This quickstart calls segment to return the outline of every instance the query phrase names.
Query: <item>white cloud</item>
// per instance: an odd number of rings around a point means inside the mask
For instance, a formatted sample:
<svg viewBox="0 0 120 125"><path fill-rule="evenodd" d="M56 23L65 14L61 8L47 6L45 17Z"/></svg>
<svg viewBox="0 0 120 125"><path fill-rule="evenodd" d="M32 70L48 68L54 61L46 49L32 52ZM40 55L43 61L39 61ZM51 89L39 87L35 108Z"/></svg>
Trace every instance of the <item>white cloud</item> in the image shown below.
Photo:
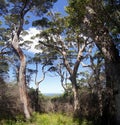
<svg viewBox="0 0 120 125"><path fill-rule="evenodd" d="M26 30L28 34L24 36L24 35L20 37L22 37L22 41L21 39L20 44L23 44L24 42L24 45L25 46L21 47L25 49L29 52L35 53L42 52L42 50L39 50L35 49L35 46L38 45L39 38L35 37L37 38L33 39L31 38L33 37L40 33L40 30L37 29L33 27L31 28L30 28L27 30ZM28 44L26 44L25 41L32 41Z"/></svg>

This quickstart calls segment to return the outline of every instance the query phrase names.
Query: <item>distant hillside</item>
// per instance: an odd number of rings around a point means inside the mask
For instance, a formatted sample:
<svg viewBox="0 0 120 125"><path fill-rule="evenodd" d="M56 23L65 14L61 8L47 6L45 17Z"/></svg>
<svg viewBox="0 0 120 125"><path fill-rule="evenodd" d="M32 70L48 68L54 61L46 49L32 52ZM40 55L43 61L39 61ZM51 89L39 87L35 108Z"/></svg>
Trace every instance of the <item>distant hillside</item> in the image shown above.
<svg viewBox="0 0 120 125"><path fill-rule="evenodd" d="M49 97L58 96L62 95L62 93L41 93L44 95Z"/></svg>

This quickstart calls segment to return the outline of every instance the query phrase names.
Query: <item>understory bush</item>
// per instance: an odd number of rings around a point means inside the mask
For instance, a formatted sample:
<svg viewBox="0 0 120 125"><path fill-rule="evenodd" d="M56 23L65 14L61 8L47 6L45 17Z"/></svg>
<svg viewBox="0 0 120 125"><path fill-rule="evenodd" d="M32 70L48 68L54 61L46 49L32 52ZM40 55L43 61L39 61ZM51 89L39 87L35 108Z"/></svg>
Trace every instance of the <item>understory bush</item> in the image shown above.
<svg viewBox="0 0 120 125"><path fill-rule="evenodd" d="M37 113L33 113L33 114L32 118L28 121L24 121L24 120L21 116L19 117L18 115L16 121L10 120L2 120L0 121L0 125L92 125L91 123L86 120L79 121L78 119L73 119L72 116L68 116L63 114L54 113L42 114Z"/></svg>
<svg viewBox="0 0 120 125"><path fill-rule="evenodd" d="M33 118L33 122L37 121L36 122L36 125L79 125L77 120L72 120L74 119L70 116L68 116L61 114L55 114L57 113L53 114L54 113L44 114L40 115L35 113Z"/></svg>

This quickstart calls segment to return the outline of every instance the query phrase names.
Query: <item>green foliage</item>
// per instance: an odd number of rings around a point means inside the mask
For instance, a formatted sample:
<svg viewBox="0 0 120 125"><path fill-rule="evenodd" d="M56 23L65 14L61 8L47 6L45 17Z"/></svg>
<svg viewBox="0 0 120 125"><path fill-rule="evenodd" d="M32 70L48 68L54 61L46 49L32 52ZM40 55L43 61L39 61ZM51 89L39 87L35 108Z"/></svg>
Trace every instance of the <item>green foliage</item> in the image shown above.
<svg viewBox="0 0 120 125"><path fill-rule="evenodd" d="M109 1L102 0L98 2L99 1L89 0L68 0L69 4L70 5L66 7L66 12L69 14L68 19L68 24L71 26L76 27L80 26L80 22L82 25L84 17L89 15L91 14L89 12L88 14L86 7L90 7L93 12L91 15L93 16L92 18L89 16L89 20L91 24L92 28L100 27L100 26L102 23L106 25L110 32L115 33L113 34L117 33L116 34L120 32L120 18L119 20L120 14L120 2L116 1L113 1L109 0L111 1L107 0Z"/></svg>
<svg viewBox="0 0 120 125"><path fill-rule="evenodd" d="M53 113L47 114L41 114L41 115L38 113L34 113L31 120L26 122L23 121L23 119L21 119L21 115L19 118L18 116L16 122L11 120L4 120L0 121L0 124L3 125L34 125L32 124L37 125L79 125L79 121L78 120L74 120L72 117L60 114L51 114ZM87 125L89 124L85 124L88 122L85 123L83 120L83 124L81 121L82 125Z"/></svg>
<svg viewBox="0 0 120 125"><path fill-rule="evenodd" d="M3 73L7 73L7 72L9 68L8 63L4 61L0 61L0 75Z"/></svg>
<svg viewBox="0 0 120 125"><path fill-rule="evenodd" d="M25 123L23 119L21 119L21 115L19 118L18 116L16 122L11 120L4 120L0 121L0 124L3 125L93 125L92 122L85 119L84 119L80 121L76 119L74 119L70 116L68 116L60 114L51 114L53 113L47 114L41 114L41 115L38 113L34 113L32 119L26 122Z"/></svg>
<svg viewBox="0 0 120 125"><path fill-rule="evenodd" d="M11 22L15 24L17 24L17 23L20 19L19 15L15 14L13 14L5 16L5 21L6 19L5 23L8 25L12 24L11 23Z"/></svg>
<svg viewBox="0 0 120 125"><path fill-rule="evenodd" d="M33 26L37 26L41 25L43 27L48 25L48 19L44 17L40 20L37 20L32 23Z"/></svg>
<svg viewBox="0 0 120 125"><path fill-rule="evenodd" d="M69 6L66 7L66 12L70 15L68 16L68 20L70 27L72 25L76 27L78 27L80 23L84 17L84 16L86 12L85 8L87 3L90 1L88 0L83 0L85 1L81 0L69 0Z"/></svg>
<svg viewBox="0 0 120 125"><path fill-rule="evenodd" d="M82 120L81 120L79 124L82 125L93 125L93 123L92 122L87 120L88 119L84 119Z"/></svg>
<svg viewBox="0 0 120 125"><path fill-rule="evenodd" d="M2 25L2 21L0 21L0 27Z"/></svg>
<svg viewBox="0 0 120 125"><path fill-rule="evenodd" d="M37 113L34 114L33 123L35 120L36 124L37 125L78 125L78 121L77 120L75 121L74 122L73 118L60 114L50 114L52 113L48 114L44 114L40 115Z"/></svg>
<svg viewBox="0 0 120 125"><path fill-rule="evenodd" d="M8 6L8 3L7 5L5 0L1 0L0 3L0 16L6 13L7 11L6 6Z"/></svg>

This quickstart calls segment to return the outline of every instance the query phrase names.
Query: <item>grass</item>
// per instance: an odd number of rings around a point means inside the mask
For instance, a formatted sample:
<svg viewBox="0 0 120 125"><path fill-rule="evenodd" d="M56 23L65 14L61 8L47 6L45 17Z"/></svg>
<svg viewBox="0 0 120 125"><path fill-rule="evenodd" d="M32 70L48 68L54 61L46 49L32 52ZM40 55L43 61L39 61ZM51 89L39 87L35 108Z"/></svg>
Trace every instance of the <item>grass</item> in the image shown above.
<svg viewBox="0 0 120 125"><path fill-rule="evenodd" d="M80 121L76 119L76 120L71 117L72 116L67 116L62 114L58 114L57 112L57 114L53 113L45 114L33 113L33 115L31 119L32 120L30 120L26 122L25 123L22 116L18 116L16 121L8 120L2 120L0 121L0 125L91 125L93 124L89 124L86 120L81 121L83 122L78 122Z"/></svg>

